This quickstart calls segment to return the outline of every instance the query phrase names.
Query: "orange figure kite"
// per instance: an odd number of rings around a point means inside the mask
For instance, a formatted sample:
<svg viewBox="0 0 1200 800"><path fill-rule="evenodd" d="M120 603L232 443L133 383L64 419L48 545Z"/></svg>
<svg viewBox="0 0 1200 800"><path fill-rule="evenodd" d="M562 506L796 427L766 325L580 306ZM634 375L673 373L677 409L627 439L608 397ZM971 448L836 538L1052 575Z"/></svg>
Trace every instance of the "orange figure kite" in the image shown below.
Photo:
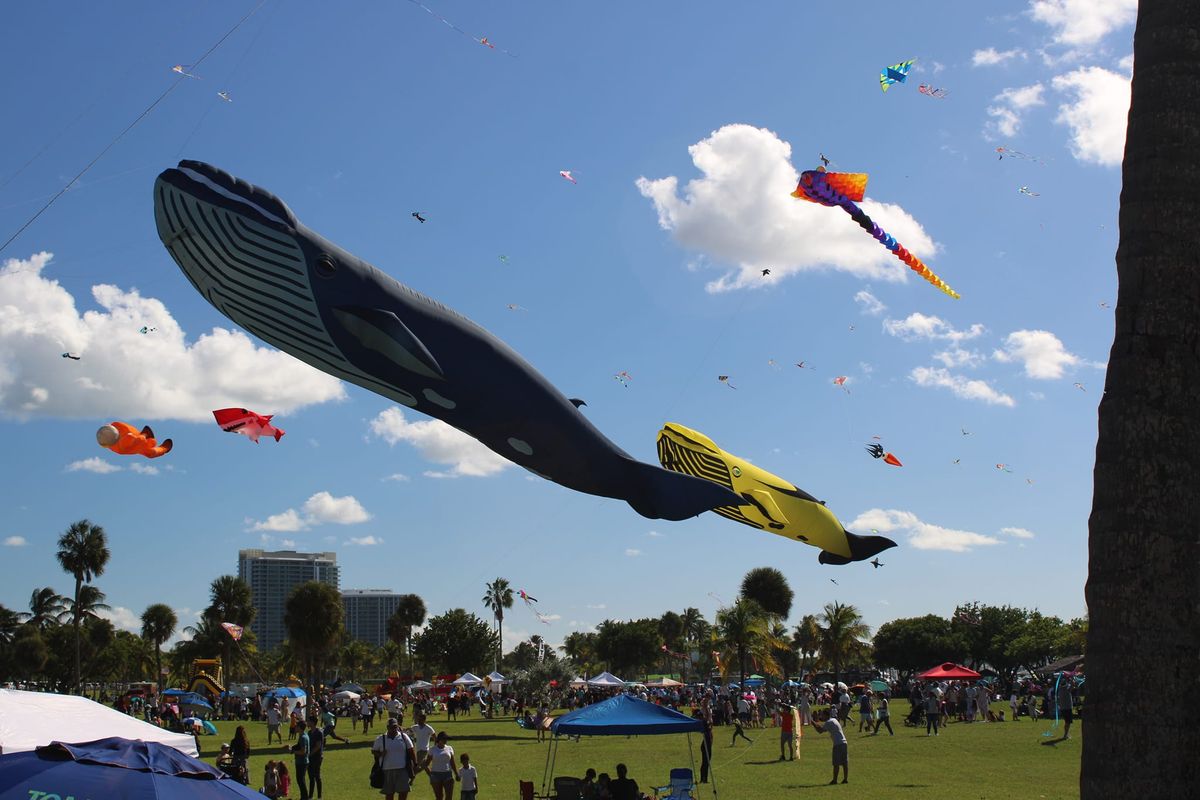
<svg viewBox="0 0 1200 800"><path fill-rule="evenodd" d="M125 422L115 421L98 429L96 436L97 442L102 446L120 455L141 455L151 459L162 456L171 451L173 444L171 439L164 440L161 445L157 443L152 429L147 425L140 431Z"/></svg>

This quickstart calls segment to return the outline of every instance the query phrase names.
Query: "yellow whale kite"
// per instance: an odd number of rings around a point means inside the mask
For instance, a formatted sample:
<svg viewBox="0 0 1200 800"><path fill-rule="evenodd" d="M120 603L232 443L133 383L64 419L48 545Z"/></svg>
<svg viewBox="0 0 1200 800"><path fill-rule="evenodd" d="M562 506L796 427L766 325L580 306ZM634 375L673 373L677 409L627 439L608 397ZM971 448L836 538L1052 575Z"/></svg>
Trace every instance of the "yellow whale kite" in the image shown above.
<svg viewBox="0 0 1200 800"><path fill-rule="evenodd" d="M838 519L822 502L785 480L721 449L705 435L675 423L667 423L659 433L657 443L659 460L666 469L706 479L724 486L745 499L746 505L713 508L714 513L749 526L818 547L821 551L819 561L825 564L842 564L869 559L884 550L896 546L895 542L883 536L861 536L846 531Z"/></svg>

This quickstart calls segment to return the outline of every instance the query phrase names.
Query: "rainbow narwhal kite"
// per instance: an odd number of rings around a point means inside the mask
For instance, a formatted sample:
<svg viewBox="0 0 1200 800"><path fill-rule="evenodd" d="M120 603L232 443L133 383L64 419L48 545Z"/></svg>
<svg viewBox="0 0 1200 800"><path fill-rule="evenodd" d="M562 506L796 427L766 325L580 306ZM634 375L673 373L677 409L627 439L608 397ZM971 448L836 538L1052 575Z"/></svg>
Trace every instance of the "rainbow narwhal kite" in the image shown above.
<svg viewBox="0 0 1200 800"><path fill-rule="evenodd" d="M819 169L802 172L796 191L792 192L793 197L827 206L838 206L848 213L852 219L921 277L955 299L961 297L923 263L871 220L855 202L863 199L868 176L864 173L832 173Z"/></svg>

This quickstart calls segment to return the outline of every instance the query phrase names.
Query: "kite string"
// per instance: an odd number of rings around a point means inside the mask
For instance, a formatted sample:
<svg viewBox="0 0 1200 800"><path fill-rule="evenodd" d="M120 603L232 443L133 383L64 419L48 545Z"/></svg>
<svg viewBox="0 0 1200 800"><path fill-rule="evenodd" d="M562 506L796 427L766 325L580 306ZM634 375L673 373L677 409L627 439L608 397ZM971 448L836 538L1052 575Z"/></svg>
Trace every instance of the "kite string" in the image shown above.
<svg viewBox="0 0 1200 800"><path fill-rule="evenodd" d="M186 77L181 75L169 86L107 145L21 226L0 246L0 254L27 229L47 210L98 162L135 127L157 107ZM265 4L266 0L260 1L197 60L192 66L197 66L205 61L220 45Z"/></svg>

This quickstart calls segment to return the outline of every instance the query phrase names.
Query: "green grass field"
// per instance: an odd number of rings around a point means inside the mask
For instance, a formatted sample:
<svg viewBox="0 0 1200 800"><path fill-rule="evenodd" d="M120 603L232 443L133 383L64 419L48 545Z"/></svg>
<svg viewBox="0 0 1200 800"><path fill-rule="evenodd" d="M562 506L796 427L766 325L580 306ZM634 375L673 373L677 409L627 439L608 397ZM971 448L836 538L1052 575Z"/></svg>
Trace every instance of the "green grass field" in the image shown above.
<svg viewBox="0 0 1200 800"><path fill-rule="evenodd" d="M899 713L894 718L895 736L859 734L856 722L848 724L850 785L827 786L831 775L829 738L807 727L796 762L779 762L779 732L773 728L746 731L755 743L729 747L732 728L715 728L714 757L717 796L739 800L771 800L796 797L797 792L860 798L1047 798L1077 798L1082 724L1075 722L1071 739L1046 747L1048 722L951 724L939 737L926 737L923 729L905 728ZM468 752L480 775L479 800L518 800L518 780L531 780L540 788L548 749L509 718L488 721L473 717L449 723L441 717L429 720L436 730L446 730L456 753ZM687 739L683 736L599 737L559 741L556 774L581 776L587 767L615 775L615 764L623 761L643 791L666 782L670 768L690 765ZM349 732L349 720L339 720L338 731L351 739L350 745L335 742L327 749L323 769L324 797L333 800L366 800L380 797L368 784L371 740L385 728L377 723L368 736ZM250 723L252 787L258 789L266 760L285 758L291 769L291 756L277 745L267 748L265 723ZM217 722L220 737L201 737L202 759L213 764L221 742L231 738L237 723ZM427 777L419 776L410 798L433 798ZM697 798L712 798L712 786L702 786ZM292 798L300 797L293 778Z"/></svg>

